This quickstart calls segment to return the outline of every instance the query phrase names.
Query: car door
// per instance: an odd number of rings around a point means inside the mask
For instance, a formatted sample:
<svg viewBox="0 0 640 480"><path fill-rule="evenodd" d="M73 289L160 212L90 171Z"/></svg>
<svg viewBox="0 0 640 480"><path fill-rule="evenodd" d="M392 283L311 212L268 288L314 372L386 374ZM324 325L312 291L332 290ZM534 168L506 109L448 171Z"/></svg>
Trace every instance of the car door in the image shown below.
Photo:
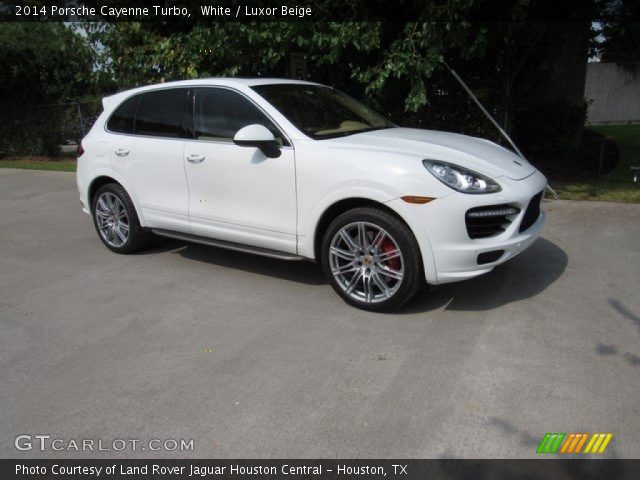
<svg viewBox="0 0 640 480"><path fill-rule="evenodd" d="M189 212L192 233L213 238L296 254L296 212L295 161L294 150L284 135L268 116L247 97L238 91L221 87L203 87L194 90L193 107L193 140L187 140L185 148L185 168L189 190ZM258 148L239 146L233 143L233 137L238 130L250 124L260 124L272 131L281 145L279 158L267 158Z"/></svg>
<svg viewBox="0 0 640 480"><path fill-rule="evenodd" d="M188 97L189 89L185 88L168 88L144 92L127 100L114 112L107 125L107 129L113 133L111 145L112 168L121 178L125 179L135 198L148 226L188 232L190 228L188 216L188 190L183 161L185 144Z"/></svg>

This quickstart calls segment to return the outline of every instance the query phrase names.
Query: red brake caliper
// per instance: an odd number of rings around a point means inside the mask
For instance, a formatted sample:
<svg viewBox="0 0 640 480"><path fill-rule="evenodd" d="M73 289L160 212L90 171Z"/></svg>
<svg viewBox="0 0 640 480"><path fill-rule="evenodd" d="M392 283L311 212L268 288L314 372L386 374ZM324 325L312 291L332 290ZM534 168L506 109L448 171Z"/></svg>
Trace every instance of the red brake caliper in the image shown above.
<svg viewBox="0 0 640 480"><path fill-rule="evenodd" d="M387 238L382 242L381 249L385 255L397 249L391 240ZM388 267L394 270L399 270L401 265L400 264L400 257L395 257L386 261Z"/></svg>

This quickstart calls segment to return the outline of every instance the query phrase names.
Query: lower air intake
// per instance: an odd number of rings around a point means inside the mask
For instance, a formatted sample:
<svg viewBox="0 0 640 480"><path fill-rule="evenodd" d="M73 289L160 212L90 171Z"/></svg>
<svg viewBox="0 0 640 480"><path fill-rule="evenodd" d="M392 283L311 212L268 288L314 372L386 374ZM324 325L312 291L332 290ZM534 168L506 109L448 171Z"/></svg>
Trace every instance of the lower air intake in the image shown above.
<svg viewBox="0 0 640 480"><path fill-rule="evenodd" d="M493 250L495 251L484 252L478 255L477 260L477 264L480 265L494 262L501 258L504 253L504 250Z"/></svg>
<svg viewBox="0 0 640 480"><path fill-rule="evenodd" d="M525 231L531 227L537 220L540 215L540 206L542 198L544 191L541 191L532 198L529 203L525 212L521 223L519 229L520 234Z"/></svg>
<svg viewBox="0 0 640 480"><path fill-rule="evenodd" d="M465 217L467 231L470 238L475 239L490 237L502 233L511 222L508 217L519 212L518 208L508 205L492 205L494 206L478 207L474 208L467 211Z"/></svg>

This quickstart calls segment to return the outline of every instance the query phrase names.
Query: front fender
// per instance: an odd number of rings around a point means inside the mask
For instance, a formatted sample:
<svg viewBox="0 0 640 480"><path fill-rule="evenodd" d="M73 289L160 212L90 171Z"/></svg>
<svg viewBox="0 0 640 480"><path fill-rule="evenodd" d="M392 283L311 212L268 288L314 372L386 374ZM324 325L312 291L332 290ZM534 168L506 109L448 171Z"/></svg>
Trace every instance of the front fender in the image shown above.
<svg viewBox="0 0 640 480"><path fill-rule="evenodd" d="M314 249L314 241L319 222L325 212L332 206L341 201L351 199L362 199L369 200L383 204L395 198L390 194L373 188L365 187L352 187L336 190L327 195L314 205L311 211L304 215L299 219L300 223L299 228L298 250L299 254L308 258L314 258L315 254Z"/></svg>
<svg viewBox="0 0 640 480"><path fill-rule="evenodd" d="M385 203L385 206L391 209L401 218L405 221L412 231L418 243L421 253L426 282L436 284L437 280L435 257L430 239L426 230L416 214L416 210L422 208L428 208L428 204L411 204L407 203L400 198L396 198Z"/></svg>
<svg viewBox="0 0 640 480"><path fill-rule="evenodd" d="M389 191L371 186L364 186L339 189L327 195L319 202L315 206L309 215L305 217L298 239L298 254L308 258L315 258L315 240L320 219L329 208L342 201L352 199L362 199L382 204L389 208L401 218L409 227L415 236L419 246L424 267L426 280L431 283L437 282L434 256L429 238L427 233L410 207L419 207L423 205L412 205L408 204Z"/></svg>

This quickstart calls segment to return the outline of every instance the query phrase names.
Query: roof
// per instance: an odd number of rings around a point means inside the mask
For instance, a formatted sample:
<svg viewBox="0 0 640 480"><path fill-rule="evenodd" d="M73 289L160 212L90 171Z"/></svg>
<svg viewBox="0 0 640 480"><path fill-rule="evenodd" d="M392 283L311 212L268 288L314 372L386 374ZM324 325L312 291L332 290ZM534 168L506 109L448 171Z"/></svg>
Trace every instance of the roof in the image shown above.
<svg viewBox="0 0 640 480"><path fill-rule="evenodd" d="M271 84L304 84L317 85L317 83L293 79L277 78L265 78L261 77L243 78L237 78L214 77L210 78L198 79L205 81L223 81L241 84L249 86Z"/></svg>
<svg viewBox="0 0 640 480"><path fill-rule="evenodd" d="M119 92L113 95L109 96L103 98L103 106L105 109L119 100L132 94L160 87L170 87L206 85L248 87L252 86L272 84L295 84L318 85L317 83L298 80L279 78L264 78L260 77L246 78L217 77L216 77L166 82L143 86Z"/></svg>
<svg viewBox="0 0 640 480"><path fill-rule="evenodd" d="M246 78L220 77L210 77L204 78L167 82L147 86L152 87L172 85L178 86L189 85L209 84L224 85L238 85L249 86L271 84L308 84L313 85L317 83L298 80L279 78L264 78L260 77Z"/></svg>

